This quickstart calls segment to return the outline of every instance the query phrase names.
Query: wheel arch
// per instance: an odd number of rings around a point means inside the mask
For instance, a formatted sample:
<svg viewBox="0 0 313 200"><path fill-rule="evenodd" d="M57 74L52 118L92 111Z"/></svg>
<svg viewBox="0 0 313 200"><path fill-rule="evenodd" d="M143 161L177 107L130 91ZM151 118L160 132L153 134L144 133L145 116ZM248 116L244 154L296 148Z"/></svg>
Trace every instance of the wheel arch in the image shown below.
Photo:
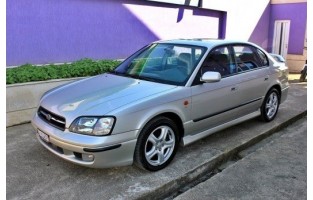
<svg viewBox="0 0 313 200"><path fill-rule="evenodd" d="M274 88L278 91L279 95L279 104L280 102L282 90L281 92L281 86L278 84L276 84L274 85L267 90L267 94L272 88Z"/></svg>
<svg viewBox="0 0 313 200"><path fill-rule="evenodd" d="M261 121L268 122L272 121L276 116L278 112L279 107L281 100L281 95L282 91L281 90L280 85L276 84L269 88L265 96L261 107L260 108L261 114L259 118ZM275 103L271 103L271 101L269 102L269 106L271 107L267 107L268 98L269 98L272 93L276 93L278 92L277 96L278 100L278 102L275 106ZM275 113L272 112L273 106L275 107L274 110Z"/></svg>
<svg viewBox="0 0 313 200"><path fill-rule="evenodd" d="M161 117L162 117L162 116L170 119L174 121L174 122L177 126L179 130L178 137L179 135L179 140L181 140L184 136L184 131L183 122L180 116L177 114L173 112L162 112L164 113L160 113L152 117L148 120L146 122L142 127L142 129L151 121L156 118Z"/></svg>
<svg viewBox="0 0 313 200"><path fill-rule="evenodd" d="M179 131L178 135L179 133L179 140L184 137L184 130L183 123L180 117L176 113L170 112L165 112L167 113L163 113L157 116L163 116L168 118L174 121L177 126L178 126Z"/></svg>
<svg viewBox="0 0 313 200"><path fill-rule="evenodd" d="M138 141L137 139L134 155L134 164L140 168L145 170L152 171L156 171L162 169L168 165L171 162L175 155L179 146L180 141L182 137L183 132L180 130L183 130L181 118L175 113L171 112L164 112L158 114L147 120L145 124L143 124L142 128L138 136ZM170 124L171 124L175 123L177 130L178 128L178 132L179 133L175 134L175 138L178 138L178 142L172 143L175 145L169 148L173 149L170 151L169 158L167 155L165 162L159 163L154 163L154 164L150 162L152 158L152 157L148 159L146 156L146 146L148 139L149 135L151 134L150 130L155 130L155 127L159 127L164 121L168 123L170 119ZM163 119L163 122L158 121ZM163 153L163 157L165 158L165 156ZM160 147L158 148L162 148L164 147ZM159 159L158 157L157 160Z"/></svg>

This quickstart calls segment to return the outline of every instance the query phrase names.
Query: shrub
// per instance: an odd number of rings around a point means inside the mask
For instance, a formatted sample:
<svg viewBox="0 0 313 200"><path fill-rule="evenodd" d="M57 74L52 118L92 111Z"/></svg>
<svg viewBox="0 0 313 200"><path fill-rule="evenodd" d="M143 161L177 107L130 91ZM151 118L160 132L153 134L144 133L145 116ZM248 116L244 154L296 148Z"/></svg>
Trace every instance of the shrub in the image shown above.
<svg viewBox="0 0 313 200"><path fill-rule="evenodd" d="M114 69L121 61L109 60L100 60L96 61L89 59L82 59L69 64L66 63L61 65L55 65L53 64L41 66L35 66L30 64L26 64L19 67L13 68L8 68L6 71L6 84L22 83L36 81L41 81L54 79L69 78L77 77L92 76L110 71Z"/></svg>

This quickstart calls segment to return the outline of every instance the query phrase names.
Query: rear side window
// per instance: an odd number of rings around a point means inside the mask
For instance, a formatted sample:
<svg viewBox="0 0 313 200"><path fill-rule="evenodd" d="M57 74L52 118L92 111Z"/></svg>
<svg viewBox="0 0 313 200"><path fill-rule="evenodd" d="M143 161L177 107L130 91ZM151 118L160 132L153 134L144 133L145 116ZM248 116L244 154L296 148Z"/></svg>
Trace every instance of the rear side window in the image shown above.
<svg viewBox="0 0 313 200"><path fill-rule="evenodd" d="M256 49L254 47L247 45L235 45L234 48L235 58L237 65L237 70L239 73L245 71L250 70L263 66L263 64L260 59L258 53L256 53Z"/></svg>

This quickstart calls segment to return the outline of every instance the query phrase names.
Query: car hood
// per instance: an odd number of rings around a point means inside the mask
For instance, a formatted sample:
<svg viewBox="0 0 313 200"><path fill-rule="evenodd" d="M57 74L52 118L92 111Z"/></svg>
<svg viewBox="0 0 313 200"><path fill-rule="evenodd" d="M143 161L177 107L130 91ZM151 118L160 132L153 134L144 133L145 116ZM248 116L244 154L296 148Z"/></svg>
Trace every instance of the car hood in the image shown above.
<svg viewBox="0 0 313 200"><path fill-rule="evenodd" d="M118 108L144 98L153 95L175 88L176 86L157 83L109 74L104 74L94 77L85 79L71 83L61 87L59 87L48 92L44 95L40 102L41 106L56 114L69 118L75 118L79 116L102 116Z"/></svg>

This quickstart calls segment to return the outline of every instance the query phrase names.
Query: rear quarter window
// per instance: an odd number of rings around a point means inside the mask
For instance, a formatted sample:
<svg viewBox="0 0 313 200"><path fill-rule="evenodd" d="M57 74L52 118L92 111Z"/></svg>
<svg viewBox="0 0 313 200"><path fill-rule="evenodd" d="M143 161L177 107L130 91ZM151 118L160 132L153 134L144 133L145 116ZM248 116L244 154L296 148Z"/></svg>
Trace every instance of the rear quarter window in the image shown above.
<svg viewBox="0 0 313 200"><path fill-rule="evenodd" d="M269 62L267 57L264 52L260 51L262 50L257 49L257 53L261 62L261 65L264 66L269 66Z"/></svg>

